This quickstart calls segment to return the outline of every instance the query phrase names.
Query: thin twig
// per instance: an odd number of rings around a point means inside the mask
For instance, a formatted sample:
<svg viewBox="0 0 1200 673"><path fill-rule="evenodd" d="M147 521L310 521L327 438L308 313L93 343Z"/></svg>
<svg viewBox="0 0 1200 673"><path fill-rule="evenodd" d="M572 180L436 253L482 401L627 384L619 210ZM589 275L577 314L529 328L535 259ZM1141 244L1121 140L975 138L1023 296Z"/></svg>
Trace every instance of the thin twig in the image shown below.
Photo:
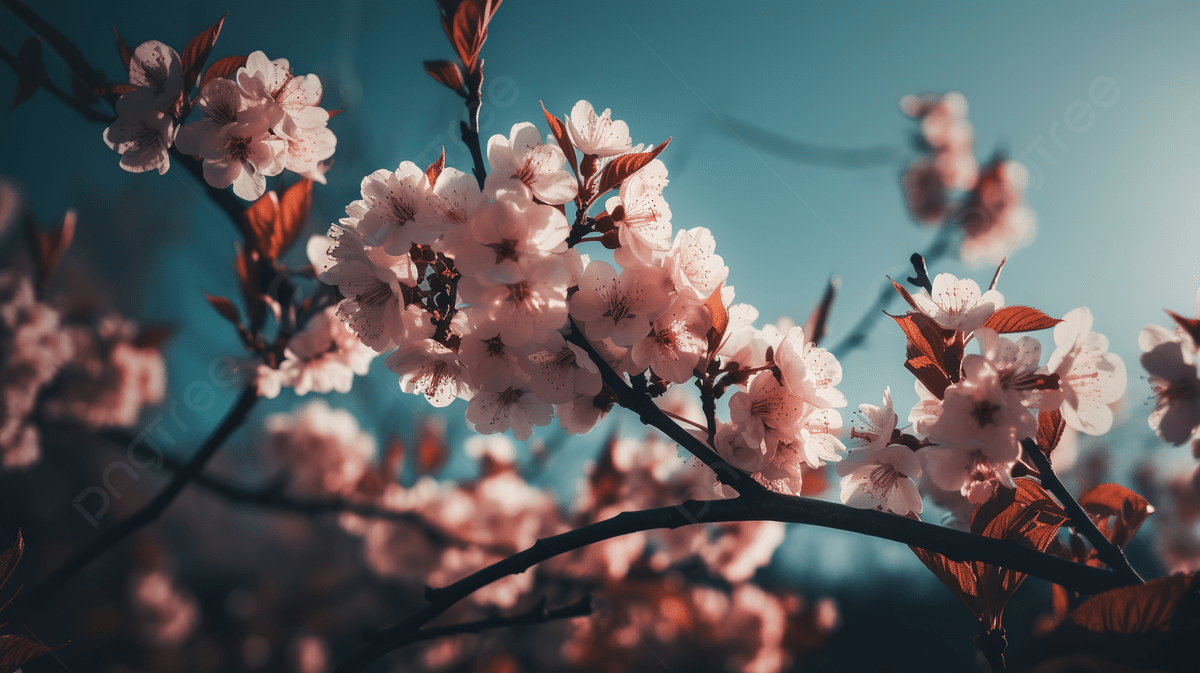
<svg viewBox="0 0 1200 673"><path fill-rule="evenodd" d="M158 519L189 483L200 474L204 467L229 436L245 421L259 398L255 384L245 388L222 422L209 436L194 456L172 479L163 490L131 517L106 530L86 545L57 570L22 596L17 604L10 608L19 617L40 606L45 599L63 587L93 560L146 525Z"/></svg>
<svg viewBox="0 0 1200 673"><path fill-rule="evenodd" d="M1043 451L1033 439L1027 438L1022 440L1022 446L1039 471L1041 484L1058 499L1069 516L1076 531L1087 540L1097 552L1100 559L1128 584L1140 584L1145 582L1132 567L1122 549L1107 538L1098 528L1054 472L1050 461Z"/></svg>

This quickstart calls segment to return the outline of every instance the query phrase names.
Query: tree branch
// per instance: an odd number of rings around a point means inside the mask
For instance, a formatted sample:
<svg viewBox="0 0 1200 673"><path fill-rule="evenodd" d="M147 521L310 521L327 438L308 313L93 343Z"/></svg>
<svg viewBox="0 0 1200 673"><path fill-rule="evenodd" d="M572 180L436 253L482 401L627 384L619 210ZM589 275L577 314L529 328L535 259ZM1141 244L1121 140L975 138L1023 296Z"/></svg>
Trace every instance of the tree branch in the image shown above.
<svg viewBox="0 0 1200 673"><path fill-rule="evenodd" d="M795 496L788 496L764 490L760 495L723 500L688 500L678 505L628 512L555 536L541 539L525 550L482 569L446 587L426 591L430 604L413 616L390 628L365 634L369 648L339 667L335 673L350 673L359 670L390 651L407 643L423 626L478 589L507 576L522 573L547 559L622 535L656 529L672 529L694 524L748 521L772 521L808 524L860 533L914 546L945 555L952 560L977 560L1026 573L1088 595L1132 583L1116 573L1036 551L1012 541L984 537L875 510L856 509L835 503Z"/></svg>
<svg viewBox="0 0 1200 673"><path fill-rule="evenodd" d="M1069 516L1076 531L1086 539L1097 552L1100 559L1128 584L1141 584L1145 582L1132 567L1122 549L1105 537L1054 472L1050 461L1043 451L1033 439L1027 438L1022 440L1022 446L1039 471L1042 485L1058 499Z"/></svg>
<svg viewBox="0 0 1200 673"><path fill-rule="evenodd" d="M61 567L22 596L11 609L19 617L38 607L48 597L63 587L93 560L146 525L158 519L189 483L200 474L206 464L234 431L245 421L258 399L256 385L249 385L243 389L241 395L220 424L209 436L196 454L173 478L163 490L131 517L106 530L73 556Z"/></svg>
<svg viewBox="0 0 1200 673"><path fill-rule="evenodd" d="M502 617L498 615L475 621L438 627L420 629L405 641L401 646L417 642L445 636L480 632L489 629L541 623L590 615L592 611L592 600L590 596L586 596L575 603L550 610L545 609L546 599L542 598L535 606L525 613L509 617Z"/></svg>

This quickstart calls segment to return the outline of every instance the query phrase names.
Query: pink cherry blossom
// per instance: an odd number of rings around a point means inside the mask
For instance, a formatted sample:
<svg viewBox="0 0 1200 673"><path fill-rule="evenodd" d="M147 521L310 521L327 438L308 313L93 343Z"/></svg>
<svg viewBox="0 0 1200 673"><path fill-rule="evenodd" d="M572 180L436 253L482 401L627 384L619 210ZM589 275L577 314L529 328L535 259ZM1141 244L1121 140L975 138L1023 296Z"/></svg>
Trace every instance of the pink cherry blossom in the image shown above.
<svg viewBox="0 0 1200 673"><path fill-rule="evenodd" d="M564 340L558 333L551 333L551 338L529 349L535 351L525 357L522 365L531 377L529 384L531 389L538 398L551 404L560 405L568 403L581 396L594 396L600 392L602 385L599 369L581 348Z"/></svg>
<svg viewBox="0 0 1200 673"><path fill-rule="evenodd" d="M475 303L471 309L477 319L494 321L498 324L502 338L512 346L520 346L532 341L544 341L550 333L563 327L567 321L568 312L566 274L563 263L566 256L551 255L526 265L527 279L508 283L483 286L467 282L460 283L460 292L464 298Z"/></svg>
<svg viewBox="0 0 1200 673"><path fill-rule="evenodd" d="M174 49L155 39L143 43L135 49L129 63L129 83L143 91L153 94L152 108L170 116L178 114L176 106L182 101L184 83L180 57Z"/></svg>
<svg viewBox="0 0 1200 673"><path fill-rule="evenodd" d="M416 219L418 214L425 207L433 192L424 171L411 162L405 161L394 171L378 170L364 178L361 184L362 200L353 202L346 210L347 218L342 221L343 225L356 230L368 246L384 247L392 255L407 254L413 243L427 244L435 241L441 232Z"/></svg>
<svg viewBox="0 0 1200 673"><path fill-rule="evenodd" d="M1020 396L1002 387L997 370L984 356L969 354L962 359L963 379L945 389L941 416L928 429L930 440L941 446L985 445L1000 455L1016 457L1021 439L1036 436L1037 428L1035 417L1021 403Z"/></svg>
<svg viewBox="0 0 1200 673"><path fill-rule="evenodd" d="M431 405L441 408L448 405L456 398L470 400L473 394L468 371L454 351L431 339L424 340L400 348L386 358L385 365L400 376L400 387L407 393L424 395Z"/></svg>
<svg viewBox="0 0 1200 673"><path fill-rule="evenodd" d="M456 262L469 277L485 285L510 284L536 277L530 273L532 266L554 255L565 253L570 228L564 215L552 206L538 204L517 195L483 205L471 216L470 225L471 238L463 240L456 250Z"/></svg>
<svg viewBox="0 0 1200 673"><path fill-rule="evenodd" d="M306 129L321 127L327 123L328 113L318 106L322 96L322 86L319 79L315 74L299 77L292 74L288 59L269 60L262 51L255 51L248 56L246 63L236 74L236 82L246 95L254 99L268 99L277 103L285 111L287 123ZM288 132L287 127L281 131Z"/></svg>
<svg viewBox="0 0 1200 673"><path fill-rule="evenodd" d="M487 156L492 172L487 176L485 184L485 195L493 199L498 198L498 193L505 191L518 191L526 198L533 197L546 204L564 204L574 199L578 190L577 180L563 168L567 157L556 144L543 144L537 128L532 123L524 122L513 126L508 138L498 134L491 137L487 146Z"/></svg>
<svg viewBox="0 0 1200 673"><path fill-rule="evenodd" d="M264 364L258 367L257 385L260 396L276 398L283 387L292 387L297 395L304 395L311 391L324 394L332 391L349 392L355 375L364 376L377 353L345 328L336 315L336 307L332 306L312 317L305 329L290 339L282 361L276 370Z"/></svg>
<svg viewBox="0 0 1200 673"><path fill-rule="evenodd" d="M290 490L298 494L313 496L351 494L366 471L375 455L376 445L374 437L362 431L355 416L345 409L333 409L323 400L319 399L308 403L291 413L272 414L265 419L264 426L266 433L264 439L267 450L287 476Z"/></svg>
<svg viewBox="0 0 1200 673"><path fill-rule="evenodd" d="M669 382L682 383L693 377L693 371L704 355L707 347L705 336L712 323L706 308L677 300L652 322L649 335L643 337L633 345L632 355L634 363L640 367L648 367L661 378Z"/></svg>
<svg viewBox="0 0 1200 673"><path fill-rule="evenodd" d="M911 296L918 310L933 319L944 329L970 332L979 327L998 309L1004 305L1004 298L997 290L989 290L981 295L978 285L971 279L960 279L948 273L936 275L932 283L932 294L923 289Z"/></svg>
<svg viewBox="0 0 1200 673"><path fill-rule="evenodd" d="M701 227L679 231L664 261L664 268L668 271L681 297L696 303L704 303L728 277L729 270L720 256L715 254L715 240L708 229Z"/></svg>
<svg viewBox="0 0 1200 673"><path fill-rule="evenodd" d="M780 384L772 372L764 371L752 375L747 391L737 391L729 400L730 419L740 427L747 444L752 447L765 447L768 453L773 453L775 447L780 441L792 439L796 436L798 423L805 417L806 407L804 399L796 395L788 388Z"/></svg>
<svg viewBox="0 0 1200 673"><path fill-rule="evenodd" d="M913 432L920 437L926 437L930 426L940 418L943 406L942 401L926 388L920 381L916 380L913 384L919 399L910 412L907 420L913 425Z"/></svg>
<svg viewBox="0 0 1200 673"><path fill-rule="evenodd" d="M485 434L503 432L511 428L516 439L522 441L531 437L534 426L544 426L550 423L552 411L551 406L538 398L528 388L508 388L498 392L479 392L472 399L468 407L466 418L476 431Z"/></svg>
<svg viewBox="0 0 1200 673"><path fill-rule="evenodd" d="M650 322L670 305L669 288L670 280L661 268L650 266L638 266L624 270L618 275L612 266L602 261L593 261L587 266L579 284L579 289L570 300L570 313L572 317L584 323L583 328L589 338L596 341L611 338L614 344L621 346L631 346L650 331ZM638 366L646 366L643 361Z"/></svg>
<svg viewBox="0 0 1200 673"><path fill-rule="evenodd" d="M921 473L920 461L909 447L890 444L898 419L892 408L890 388L885 390L882 407L866 404L860 405L859 412L863 420L863 429L852 431L852 436L863 443L852 451L836 467L837 474L842 477L840 496L843 503L856 508L876 508L902 515L912 513L919 514L922 510L921 498L916 482Z"/></svg>
<svg viewBox="0 0 1200 673"><path fill-rule="evenodd" d="M485 320L480 324L472 323L471 333L463 337L459 352L460 359L470 372L473 390L487 392L497 392L512 388L520 388L529 382L531 377L521 366L524 353L505 343L500 333L500 326L497 321Z"/></svg>
<svg viewBox="0 0 1200 673"><path fill-rule="evenodd" d="M582 100L576 103L567 119L566 125L568 134L574 146L586 155L602 157L617 155L630 151L632 145L626 123L622 121L612 121L609 108L598 116L589 101Z"/></svg>
<svg viewBox="0 0 1200 673"><path fill-rule="evenodd" d="M127 171L136 173L157 170L161 176L170 168L169 149L174 141L176 130L175 119L169 114L153 108L155 93L149 90L139 90L122 95L115 106L118 117L103 133L104 142L112 149L121 155L120 166Z"/></svg>
<svg viewBox="0 0 1200 673"><path fill-rule="evenodd" d="M318 274L322 282L338 286L344 298L338 305L337 314L363 343L378 352L389 351L397 345L433 336L434 328L426 311L419 304L410 304L407 298L417 283L416 270L409 256L391 257L381 250L368 248L353 234L343 233L332 250L334 264Z"/></svg>
<svg viewBox="0 0 1200 673"><path fill-rule="evenodd" d="M1125 366L1120 356L1108 352L1108 338L1091 331L1093 320L1090 310L1081 307L1070 311L1054 329L1056 348L1047 362L1047 369L1060 378L1062 400L1060 410L1067 425L1073 429L1093 435L1105 434L1112 427L1113 417L1110 405L1123 397L1127 383Z"/></svg>
<svg viewBox="0 0 1200 673"><path fill-rule="evenodd" d="M425 226L443 232L443 240L447 242L457 241L461 237L469 235L471 230L468 224L471 217L486 201L478 186L476 179L471 175L450 167L445 166L427 199L427 206L417 212L418 221Z"/></svg>
<svg viewBox="0 0 1200 673"><path fill-rule="evenodd" d="M1168 330L1157 325L1148 325L1139 335L1139 345L1143 353L1140 360L1148 375L1155 397L1155 406L1148 419L1149 426L1164 441L1178 446L1191 440L1194 454L1200 457L1200 374L1198 374L1196 345L1182 330ZM1200 305L1200 292L1197 296Z"/></svg>
<svg viewBox="0 0 1200 673"><path fill-rule="evenodd" d="M960 247L960 258L970 265L995 264L1016 250L1029 244L1036 234L1036 215L1024 203L1024 191L1029 179L1028 169L1014 161L996 162L984 171L970 197L960 218L963 234L963 241Z"/></svg>
<svg viewBox="0 0 1200 673"><path fill-rule="evenodd" d="M671 210L663 197L663 190L668 183L666 165L656 158L624 181L617 196L609 198L606 203L607 212L612 215L618 227L618 238L623 250L628 250L633 257L645 263L652 263L655 253L670 250L672 242Z"/></svg>
<svg viewBox="0 0 1200 673"><path fill-rule="evenodd" d="M272 128L280 121L283 110L272 102L253 101L246 98L235 82L218 77L205 86L198 100L203 119L186 125L179 130L176 140L179 149L185 153L202 156L205 180L208 184L219 189L233 185L235 194L246 200L258 199L265 190L265 177L276 175L283 170L287 160L288 140L271 133Z"/></svg>

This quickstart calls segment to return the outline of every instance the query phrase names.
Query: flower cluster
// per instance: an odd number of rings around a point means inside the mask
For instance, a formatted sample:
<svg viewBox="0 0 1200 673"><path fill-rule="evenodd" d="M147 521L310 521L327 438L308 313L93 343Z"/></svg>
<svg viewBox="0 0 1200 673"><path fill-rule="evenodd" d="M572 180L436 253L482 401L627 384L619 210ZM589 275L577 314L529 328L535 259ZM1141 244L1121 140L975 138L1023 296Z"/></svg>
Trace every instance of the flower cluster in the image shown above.
<svg viewBox="0 0 1200 673"><path fill-rule="evenodd" d="M800 490L802 463L815 467L836 459L843 448L836 436L845 399L835 388L842 374L834 356L808 342L802 329L753 328L757 312L747 304L732 305L733 289L723 286L728 274L711 233L702 227L674 232L666 199L667 169L654 155L632 145L626 124L580 100L564 122L546 114L556 132L544 142L532 123L516 124L508 137L496 135L487 143L491 171L481 191L470 176L437 162L426 171L407 161L393 171L380 170L362 180L362 199L347 206L347 216L331 229L330 263L319 274L324 282L338 285L344 297L337 313L365 345L389 354L386 365L399 375L402 388L442 407L459 398L470 401L466 418L482 434L511 430L521 440L555 416L570 434L593 428L615 400L601 382L600 361L619 375L642 379L661 390L712 371L727 374L721 389L737 388L729 403L732 421L720 424L715 446L724 459L776 489L794 494ZM613 263L580 254L576 245L595 240L614 250ZM709 343L714 309L722 315L721 343ZM587 208L613 188L601 214L589 218ZM562 207L573 200L578 208L574 226L569 223Z"/></svg>
<svg viewBox="0 0 1200 673"><path fill-rule="evenodd" d="M882 407L861 404L862 428L851 432L857 444L837 470L842 477L841 500L851 506L880 508L900 514L920 514L922 507L919 485L924 484L936 495L958 494L975 506L989 499L999 485L1014 489L1012 470L1021 457L1021 440L1038 437L1038 420L1031 411L1056 415L1067 428L1095 436L1108 432L1113 422L1111 406L1125 393L1126 373L1121 357L1108 352L1108 339L1092 331L1091 311L1078 307L1059 321L1026 306L1004 306L1004 297L993 287L982 293L974 281L940 273L929 288L912 295L896 285L914 311L896 319L908 337L909 359L905 366L916 375L915 387L920 399L908 416L913 433L899 432L888 389ZM1042 343L1029 335L1013 340L1002 334L1053 328L1054 350L1042 365ZM970 341L978 342L979 354L964 352Z"/></svg>
<svg viewBox="0 0 1200 673"><path fill-rule="evenodd" d="M960 226L963 238L960 248L960 257L969 264L996 263L1013 251L1030 243L1036 231L1036 217L1024 203L1024 191L1028 181L1028 170L1020 164L998 156L981 168L974 154L974 131L967 119L967 101L960 92L952 91L943 94L907 95L900 100L902 113L921 121L917 145L923 154L912 161L902 175L900 182L912 217L923 224L938 226L952 220Z"/></svg>
<svg viewBox="0 0 1200 673"><path fill-rule="evenodd" d="M319 106L323 89L317 75L294 76L286 59L270 60L259 50L242 59L232 56L213 65L203 79L198 96L190 100L189 94L196 85L201 64L187 63L174 49L154 39L138 46L128 57L129 83L118 88L122 92L114 107L118 117L103 133L105 143L121 155L120 166L130 172L158 171L161 175L169 169L171 148L202 160L205 181L218 190L232 185L235 195L250 201L265 193L265 179L287 170L322 183L337 141L327 124L331 114ZM200 109L200 120L185 123L194 106Z"/></svg>
<svg viewBox="0 0 1200 673"><path fill-rule="evenodd" d="M1170 313L1177 324L1174 330L1152 324L1145 327L1139 335L1138 342L1142 351L1141 362L1147 373L1156 398L1155 407L1149 417L1149 426L1163 440L1175 445L1191 442L1193 454L1200 459L1200 361L1197 356L1200 342L1200 291L1197 292L1197 319L1189 319Z"/></svg>

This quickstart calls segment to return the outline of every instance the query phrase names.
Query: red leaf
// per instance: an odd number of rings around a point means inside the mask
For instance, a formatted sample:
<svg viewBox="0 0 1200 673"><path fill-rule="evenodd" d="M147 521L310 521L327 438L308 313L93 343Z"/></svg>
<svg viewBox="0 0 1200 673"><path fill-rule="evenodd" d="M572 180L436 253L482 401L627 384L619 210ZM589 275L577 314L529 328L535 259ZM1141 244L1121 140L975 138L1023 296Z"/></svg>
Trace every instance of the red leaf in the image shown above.
<svg viewBox="0 0 1200 673"><path fill-rule="evenodd" d="M606 164L600 176L598 190L592 198L592 201L612 189L619 187L624 180L649 163L670 143L671 137L649 152L629 153L615 157Z"/></svg>
<svg viewBox="0 0 1200 673"><path fill-rule="evenodd" d="M135 337L132 344L139 349L161 350L174 332L174 328L168 324L161 324L147 326L141 329Z"/></svg>
<svg viewBox="0 0 1200 673"><path fill-rule="evenodd" d="M230 322L235 325L240 325L240 316L238 311L232 301L225 297L211 295L207 293L204 293L206 299L218 312Z"/></svg>
<svg viewBox="0 0 1200 673"><path fill-rule="evenodd" d="M896 290L907 303L915 310L919 310L914 302L910 293L903 287L887 276L888 279Z"/></svg>
<svg viewBox="0 0 1200 673"><path fill-rule="evenodd" d="M443 146L440 157L428 166L425 172L427 179L431 188L435 187L437 181L445 165L445 151Z"/></svg>
<svg viewBox="0 0 1200 673"><path fill-rule="evenodd" d="M1006 306L997 310L983 325L1002 333L1022 332L1046 329L1055 326L1063 320L1053 318L1034 308L1023 306Z"/></svg>
<svg viewBox="0 0 1200 673"><path fill-rule="evenodd" d="M456 63L445 60L432 60L423 62L425 70L430 76L465 99L468 95L461 70Z"/></svg>
<svg viewBox="0 0 1200 673"><path fill-rule="evenodd" d="M279 220L275 235L271 240L271 245L268 256L271 259L276 260L284 254L294 242L304 225L311 209L313 181L307 178L302 178L284 190L279 206Z"/></svg>
<svg viewBox="0 0 1200 673"><path fill-rule="evenodd" d="M1139 585L1117 588L1098 595L1085 602L1071 612L1068 618L1070 622L1090 631L1121 634L1141 634L1168 630L1178 605L1188 590L1194 575L1176 574Z"/></svg>
<svg viewBox="0 0 1200 673"><path fill-rule="evenodd" d="M1101 519L1096 526L1115 544L1123 548L1135 534L1154 509L1145 498L1125 487L1117 484L1107 483L1094 487L1079 499L1079 503L1090 516ZM1109 517L1116 517L1117 521L1110 527L1108 521Z"/></svg>
<svg viewBox="0 0 1200 673"><path fill-rule="evenodd" d="M1051 411L1040 411L1037 416L1038 420L1037 443L1049 456L1057 446L1064 432L1066 426L1060 411L1056 409Z"/></svg>
<svg viewBox="0 0 1200 673"><path fill-rule="evenodd" d="M344 111L343 109L335 109L327 111L328 119L331 119ZM332 164L332 158L330 161Z"/></svg>
<svg viewBox="0 0 1200 673"><path fill-rule="evenodd" d="M822 299L809 316L803 326L803 332L809 341L817 345L827 332L828 319L835 296L841 280L834 275L829 281Z"/></svg>
<svg viewBox="0 0 1200 673"><path fill-rule="evenodd" d="M444 439L444 429L433 420L426 420L423 424L417 445L417 469L420 474L435 474L443 468L449 458L450 450Z"/></svg>
<svg viewBox="0 0 1200 673"><path fill-rule="evenodd" d="M904 365L922 384L927 390L939 399L943 399L946 389L952 383L941 367L924 355L909 358Z"/></svg>
<svg viewBox="0 0 1200 673"><path fill-rule="evenodd" d="M227 12L216 24L195 36L188 44L180 55L185 92L190 91L196 83L219 36L224 21L228 14Z"/></svg>
<svg viewBox="0 0 1200 673"><path fill-rule="evenodd" d="M222 58L213 63L206 71L200 85L201 92L210 81L218 78L235 79L237 71L246 65L248 58L246 55L235 55Z"/></svg>
<svg viewBox="0 0 1200 673"><path fill-rule="evenodd" d="M18 77L17 87L9 110L14 109L33 95L46 75L42 55L42 43L36 36L27 39L22 45L18 53L16 66Z"/></svg>
<svg viewBox="0 0 1200 673"><path fill-rule="evenodd" d="M125 68L128 70L133 53L133 51L124 41L117 30L114 25L113 30L119 54Z"/></svg>
<svg viewBox="0 0 1200 673"><path fill-rule="evenodd" d="M565 124L555 116L549 113L542 102L543 111L546 120L549 125L557 143L566 156L574 174L579 175L576 150L570 140Z"/></svg>
<svg viewBox="0 0 1200 673"><path fill-rule="evenodd" d="M40 277L43 284L47 282L63 258L73 239L76 225L76 212L72 209L65 214L62 225L54 231L47 233L36 231L37 253L38 258L37 263Z"/></svg>
<svg viewBox="0 0 1200 673"><path fill-rule="evenodd" d="M51 648L32 640L16 635L0 635L0 673L13 673L21 668L26 663L41 656L56 651L67 643Z"/></svg>
<svg viewBox="0 0 1200 673"><path fill-rule="evenodd" d="M729 320L722 296L723 281L704 303L710 312L712 324L708 342L710 354L716 350L720 343L728 326Z"/></svg>

